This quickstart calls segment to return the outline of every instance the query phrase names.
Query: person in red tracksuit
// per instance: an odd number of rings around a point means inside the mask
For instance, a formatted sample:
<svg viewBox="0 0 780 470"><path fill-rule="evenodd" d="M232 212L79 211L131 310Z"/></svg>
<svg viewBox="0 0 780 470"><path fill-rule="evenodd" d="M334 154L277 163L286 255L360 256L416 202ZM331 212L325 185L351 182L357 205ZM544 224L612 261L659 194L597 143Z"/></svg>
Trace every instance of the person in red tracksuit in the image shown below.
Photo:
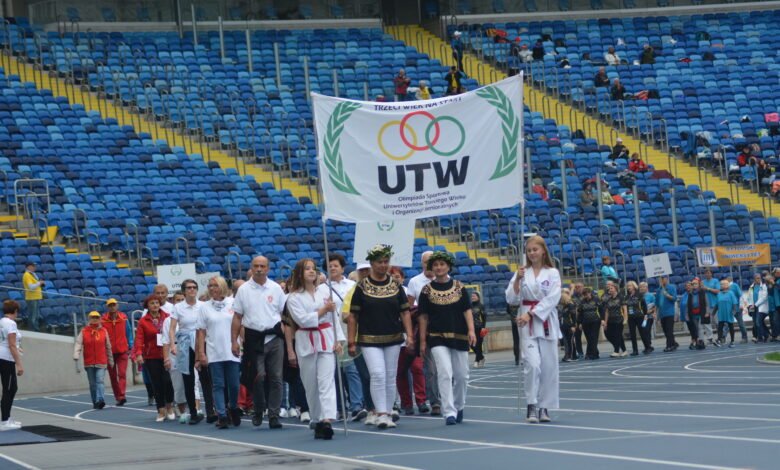
<svg viewBox="0 0 780 470"><path fill-rule="evenodd" d="M169 373L164 367L162 342L163 328L163 322L169 315L160 309L160 297L153 294L146 298L143 306L148 310L147 314L140 319L137 326L134 349L135 360L138 365L143 365L147 370L151 379L158 414L156 418L157 423L166 420L175 420L175 415L173 411L173 389Z"/></svg>
<svg viewBox="0 0 780 470"><path fill-rule="evenodd" d="M107 311L101 318L102 325L107 332L112 346L112 353L114 364L107 369L117 406L123 406L126 402L126 382L128 355L133 346L132 327L130 321L123 312L118 311L118 302L114 299L109 299L106 303Z"/></svg>
<svg viewBox="0 0 780 470"><path fill-rule="evenodd" d="M101 409L105 407L104 394L104 380L106 367L114 365L110 340L107 331L102 327L100 319L100 312L93 311L88 314L88 325L84 327L76 339L73 358L76 362L83 355L84 368L87 374L94 409Z"/></svg>
<svg viewBox="0 0 780 470"><path fill-rule="evenodd" d="M401 402L401 407L405 415L414 415L414 411L412 399L412 393L410 389L409 377L411 374L414 399L420 413L428 413L429 409L426 403L426 388L425 375L423 369L423 361L416 351L408 351L406 347L402 347L398 362L396 380L396 384ZM390 268L390 273L402 286L404 281L404 274L402 269L396 265ZM416 307L412 307L410 310L412 317L412 321L415 337L415 341L419 341L418 319Z"/></svg>

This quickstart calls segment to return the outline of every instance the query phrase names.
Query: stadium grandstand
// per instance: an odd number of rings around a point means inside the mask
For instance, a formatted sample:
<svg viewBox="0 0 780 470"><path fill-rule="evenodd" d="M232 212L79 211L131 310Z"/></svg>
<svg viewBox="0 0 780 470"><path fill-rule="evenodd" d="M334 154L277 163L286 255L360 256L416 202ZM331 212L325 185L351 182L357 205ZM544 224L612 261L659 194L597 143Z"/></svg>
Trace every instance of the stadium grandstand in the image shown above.
<svg viewBox="0 0 780 470"><path fill-rule="evenodd" d="M764 359L780 331L780 227L780 110L779 2L699 0L380 0L173 0L165 2L134 0L0 0L0 287L4 298L18 302L18 321L28 352L15 406L35 428L54 424L74 433L63 437L44 430L0 441L1 468L65 468L90 449L89 438L129 439L102 462L118 469L131 465L138 449L154 447L136 460L173 468L238 467L252 463L335 468L462 468L490 462L480 450L489 450L496 466L517 463L614 467L629 465L710 468L771 468L774 441L751 427L777 425L776 397L780 376ZM411 416L393 442L380 433L355 427L332 448L311 444L307 427L293 419L283 435L255 437L247 424L235 438L210 428L155 428L136 364L129 365L128 406L95 416L84 376L72 373L71 351L94 310L103 313L111 299L128 316L133 336L156 286L164 283L173 295L190 273L205 294L210 279L249 280L256 255L267 258L269 280L289 281L298 260L312 258L318 269L327 264L326 251L346 259L345 274L360 269L355 224L323 219L322 179L312 93L367 102L437 99L472 92L522 73L523 205L416 219L412 264L399 270L407 281L423 274L423 254L442 251L452 254L451 275L480 296L486 316L485 349L496 361L475 359L469 382L469 433L447 434L422 416ZM606 299L608 285L645 284L660 318L666 282L674 288L671 331L658 318L648 334L671 353L684 343L679 353L561 366L561 411L552 431L535 436L513 415L518 397L518 348L509 290L519 268L527 238L542 236L564 285L582 284ZM728 279L739 292L737 315L744 345L725 350L727 331L691 332L691 280ZM15 444L78 441L88 441L60 455L25 451ZM568 360L583 354L579 329L576 341L560 349ZM725 452L720 441L733 438L750 452ZM727 394L689 402L681 398L699 391ZM30 276L43 280L40 299L27 287ZM770 311L757 308L759 283L765 289ZM720 419L713 410L733 402L741 406ZM626 438L618 448L595 441Z"/></svg>

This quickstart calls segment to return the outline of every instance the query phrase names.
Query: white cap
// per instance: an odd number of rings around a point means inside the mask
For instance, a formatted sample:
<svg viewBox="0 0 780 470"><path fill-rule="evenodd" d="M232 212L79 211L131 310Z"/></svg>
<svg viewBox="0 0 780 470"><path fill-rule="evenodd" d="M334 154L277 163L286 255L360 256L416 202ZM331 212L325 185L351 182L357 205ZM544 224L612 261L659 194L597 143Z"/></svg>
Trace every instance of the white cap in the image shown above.
<svg viewBox="0 0 780 470"><path fill-rule="evenodd" d="M459 31L455 31L452 35L456 37L461 36L462 33Z"/></svg>
<svg viewBox="0 0 780 470"><path fill-rule="evenodd" d="M616 141L616 143L622 143L622 138L617 138Z"/></svg>
<svg viewBox="0 0 780 470"><path fill-rule="evenodd" d="M370 263L366 262L362 262L357 264L356 270L367 269L371 268L370 267Z"/></svg>

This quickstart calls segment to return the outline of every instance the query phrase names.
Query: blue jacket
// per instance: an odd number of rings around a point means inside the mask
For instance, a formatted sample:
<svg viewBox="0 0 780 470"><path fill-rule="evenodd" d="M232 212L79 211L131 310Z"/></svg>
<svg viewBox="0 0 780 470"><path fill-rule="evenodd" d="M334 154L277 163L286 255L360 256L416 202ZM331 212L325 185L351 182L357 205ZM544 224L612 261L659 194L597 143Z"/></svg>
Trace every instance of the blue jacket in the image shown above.
<svg viewBox="0 0 780 470"><path fill-rule="evenodd" d="M656 299L657 313L660 318L669 317L673 317L675 314L675 305L676 301L667 299L663 292L664 289L674 299L678 298L676 288L673 284L667 284L665 288L659 287L658 293L656 295Z"/></svg>
<svg viewBox="0 0 780 470"><path fill-rule="evenodd" d="M734 313L738 306L739 302L731 291L726 292L720 292L717 296L717 317L719 322L735 323L735 318Z"/></svg>

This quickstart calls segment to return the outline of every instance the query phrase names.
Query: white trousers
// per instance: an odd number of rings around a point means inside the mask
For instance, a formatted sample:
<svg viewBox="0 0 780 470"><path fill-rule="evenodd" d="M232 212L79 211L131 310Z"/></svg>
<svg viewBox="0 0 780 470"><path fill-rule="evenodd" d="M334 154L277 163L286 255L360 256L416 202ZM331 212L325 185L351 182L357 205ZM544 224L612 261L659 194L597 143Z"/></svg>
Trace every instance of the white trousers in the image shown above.
<svg viewBox="0 0 780 470"><path fill-rule="evenodd" d="M317 352L306 356L298 356L301 380L304 387L310 415L312 422L320 422L324 420L337 420L337 405L335 381L335 357L333 353Z"/></svg>
<svg viewBox="0 0 780 470"><path fill-rule="evenodd" d="M400 344L398 345L379 347L371 347L361 346L362 351L370 377L370 391L376 413L381 414L390 413L396 394L396 381L397 365L400 352Z"/></svg>
<svg viewBox="0 0 780 470"><path fill-rule="evenodd" d="M183 379L182 373L176 369L172 368L169 372L174 392L174 402L178 405L185 405L187 404Z"/></svg>
<svg viewBox="0 0 780 470"><path fill-rule="evenodd" d="M469 375L468 352L456 350L445 346L436 346L430 350L436 364L438 387L441 399L442 412L444 417L456 417L458 411L464 410Z"/></svg>
<svg viewBox="0 0 780 470"><path fill-rule="evenodd" d="M540 408L555 409L559 408L559 376L558 347L557 340L549 340L529 337L520 328L523 359L524 387L526 394L527 405L536 405Z"/></svg>

